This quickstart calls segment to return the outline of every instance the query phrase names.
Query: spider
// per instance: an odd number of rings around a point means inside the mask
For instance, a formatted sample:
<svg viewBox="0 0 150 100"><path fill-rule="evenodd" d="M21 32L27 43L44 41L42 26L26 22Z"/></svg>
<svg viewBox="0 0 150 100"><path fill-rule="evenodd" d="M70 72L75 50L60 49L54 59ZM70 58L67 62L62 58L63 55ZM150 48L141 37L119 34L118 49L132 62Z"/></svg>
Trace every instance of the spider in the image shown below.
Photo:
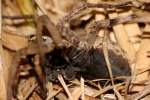
<svg viewBox="0 0 150 100"><path fill-rule="evenodd" d="M71 80L75 79L76 75L82 76L88 79L99 78L108 78L109 74L106 65L102 48L95 48L90 45L89 47L89 43L84 40L80 40L80 38L73 36L70 37L70 40L64 40L59 33L57 29L52 23L48 17L44 15L37 18L38 22L42 21L37 26L37 44L39 48L37 53L39 54L40 63L39 64L42 68L43 71L44 69L44 73L48 80L53 82L57 81L57 78L58 74L62 74L66 80ZM127 75L127 76L131 74L128 62L122 55L116 55L114 51L110 49L108 51L110 55L111 62L115 66L118 68L113 67L112 69L115 76L119 76ZM43 27L44 25L47 29L49 31L45 34L49 33L51 35L49 35L53 40L54 45L51 42L51 49L47 52L46 53L42 45L43 41L41 32L42 34L44 27ZM121 59L119 63L115 62ZM41 23L44 23L43 26ZM124 70L124 72L121 71ZM100 77L103 76L105 77Z"/></svg>

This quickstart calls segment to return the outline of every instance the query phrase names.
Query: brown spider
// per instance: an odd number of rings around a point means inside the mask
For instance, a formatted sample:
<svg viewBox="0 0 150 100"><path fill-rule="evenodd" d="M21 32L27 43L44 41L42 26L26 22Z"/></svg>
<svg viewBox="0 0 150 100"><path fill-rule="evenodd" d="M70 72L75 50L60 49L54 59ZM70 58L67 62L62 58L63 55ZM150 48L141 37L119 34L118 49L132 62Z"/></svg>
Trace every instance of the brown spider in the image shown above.
<svg viewBox="0 0 150 100"><path fill-rule="evenodd" d="M101 48L92 48L94 47L89 48L84 46L79 46L79 44L80 40L74 41L71 44L71 40L68 42L64 42L62 38L58 33L56 27L52 24L47 16L41 16L36 19L38 20L37 27L37 35L36 40L30 42L30 44L28 47L21 50L17 52L16 58L17 62L14 61L15 64L12 65L16 65L16 72L21 60L22 58L23 60L28 58L28 63L29 63L33 66L36 73L38 77L37 76L39 84L44 88L45 88L45 84L47 80L50 81L57 82L57 78L58 74L62 74L62 75L65 79L66 80L72 80L76 78L77 77L83 77L86 79L90 80L100 78L109 78L109 72L108 72L106 63L104 57L103 52ZM122 55L117 55L111 50L109 50L110 58L111 59L111 63L113 63L112 71L115 77L118 76L127 76L131 75L129 65L126 59L121 56ZM43 35L42 37L42 32L44 28L43 26L45 26L48 31L50 37L52 37L53 41L54 42L48 42L51 44L44 44ZM16 82L12 82L14 88L17 89L17 86L16 86L18 82L15 77L16 77L15 72L14 73L14 77L12 78L16 80ZM27 57L27 58L22 57L23 55ZM119 59L120 61L121 62L117 63ZM34 59L33 63L32 59Z"/></svg>

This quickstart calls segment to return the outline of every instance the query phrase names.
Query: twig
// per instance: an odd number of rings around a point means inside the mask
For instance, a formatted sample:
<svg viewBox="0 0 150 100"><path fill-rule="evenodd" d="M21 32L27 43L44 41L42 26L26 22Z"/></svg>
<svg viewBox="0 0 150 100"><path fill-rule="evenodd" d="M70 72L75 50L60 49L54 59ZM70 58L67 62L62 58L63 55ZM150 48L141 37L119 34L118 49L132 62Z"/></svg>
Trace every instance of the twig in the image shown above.
<svg viewBox="0 0 150 100"><path fill-rule="evenodd" d="M27 100L27 98L32 94L30 93L34 93L33 92L38 85L39 84L34 84L28 91L27 93L22 100Z"/></svg>
<svg viewBox="0 0 150 100"><path fill-rule="evenodd" d="M93 97L96 97L114 88L112 87L114 86L108 86L104 88L99 91L99 93L94 95ZM125 84L126 83L118 83L120 84L116 84L115 87L118 87Z"/></svg>
<svg viewBox="0 0 150 100"><path fill-rule="evenodd" d="M101 100L105 100L104 95L105 94L101 94L101 96L100 94ZM102 88L99 82L98 84L99 90L103 89Z"/></svg>
<svg viewBox="0 0 150 100"><path fill-rule="evenodd" d="M136 94L132 95L131 100L139 100L148 95L149 93L150 95L150 89L149 91L150 87L150 83L149 85L145 86L143 90Z"/></svg>
<svg viewBox="0 0 150 100"><path fill-rule="evenodd" d="M52 100L54 100L54 98L51 98L52 97L54 93L53 92L53 83L51 82L47 82L46 84L47 92L47 96L46 100L50 100L50 97L51 99Z"/></svg>
<svg viewBox="0 0 150 100"><path fill-rule="evenodd" d="M63 90L62 89L61 87L55 94L51 96L52 95L48 95L48 98L47 96L46 100L50 100L56 95Z"/></svg>
<svg viewBox="0 0 150 100"><path fill-rule="evenodd" d="M2 15L2 18L5 19L17 20L22 19L33 19L34 17L34 15L17 15L19 16L15 15L17 16L12 16Z"/></svg>
<svg viewBox="0 0 150 100"><path fill-rule="evenodd" d="M128 99L128 94L127 96L129 89L129 87L131 83L132 79L131 78L127 78L125 88L125 99Z"/></svg>
<svg viewBox="0 0 150 100"><path fill-rule="evenodd" d="M58 79L62 85L66 92L69 98L69 100L73 100L72 96L68 89L68 88L65 83L62 76L60 75L58 75Z"/></svg>
<svg viewBox="0 0 150 100"><path fill-rule="evenodd" d="M110 76L111 81L113 86L114 86L114 80L112 72L112 69L110 68L112 68L110 63L108 53L107 42L107 38L108 32L105 32L108 30L105 30L104 34L103 43L103 48L104 56L107 66Z"/></svg>
<svg viewBox="0 0 150 100"><path fill-rule="evenodd" d="M84 100L85 96L84 98L84 80L81 76L81 94L82 92L81 96L81 100Z"/></svg>
<svg viewBox="0 0 150 100"><path fill-rule="evenodd" d="M57 92L51 96L49 95L46 99L46 100L50 100L60 92L63 91L63 88L59 88L61 89L57 90ZM68 87L73 84L69 84L69 85L66 86Z"/></svg>
<svg viewBox="0 0 150 100"><path fill-rule="evenodd" d="M105 30L104 35L103 44L103 48L104 56L107 66L109 73L112 84L114 92L115 92L119 99L120 100L124 100L124 99L117 90L114 83L114 80L111 68L112 68L110 63L108 54L107 45L107 35L108 35L106 31L108 30Z"/></svg>

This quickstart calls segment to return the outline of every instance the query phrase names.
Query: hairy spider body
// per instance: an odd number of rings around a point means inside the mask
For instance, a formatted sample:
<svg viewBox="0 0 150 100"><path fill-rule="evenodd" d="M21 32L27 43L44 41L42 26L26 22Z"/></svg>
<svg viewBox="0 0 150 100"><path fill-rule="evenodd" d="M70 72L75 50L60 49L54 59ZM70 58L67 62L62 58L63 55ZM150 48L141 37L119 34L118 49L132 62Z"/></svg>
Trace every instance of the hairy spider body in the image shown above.
<svg viewBox="0 0 150 100"><path fill-rule="evenodd" d="M58 74L62 74L66 80L72 80L76 78L77 77L82 77L89 80L103 78L101 79L108 78L109 78L109 74L104 56L102 49L103 48L91 48L90 50L82 49L77 49L77 47L72 47L74 46L67 48L55 48L51 53L47 53L46 56L46 60L45 67L44 67L47 78L50 81L57 81L57 76ZM128 63L126 59L123 56L115 54L116 53L112 51L114 50L109 50L108 52L109 54L110 62L112 65L112 70L114 77L121 76L130 76L131 74L130 68Z"/></svg>

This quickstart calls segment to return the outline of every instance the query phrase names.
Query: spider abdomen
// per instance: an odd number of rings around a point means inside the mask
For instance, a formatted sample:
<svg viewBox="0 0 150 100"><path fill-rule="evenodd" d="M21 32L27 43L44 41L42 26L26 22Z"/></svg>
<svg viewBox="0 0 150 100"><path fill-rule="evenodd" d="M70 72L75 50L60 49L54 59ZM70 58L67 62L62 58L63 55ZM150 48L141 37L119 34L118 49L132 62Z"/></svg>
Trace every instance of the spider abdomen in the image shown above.
<svg viewBox="0 0 150 100"><path fill-rule="evenodd" d="M50 77L57 80L56 74L62 74L68 80L72 80L76 77L84 77L84 78L89 80L100 78L109 78L109 74L107 66L105 60L103 52L101 48L91 48L90 50L78 49L74 48L76 47L72 47L68 48L64 48L54 49L54 51L46 55L48 64L46 65L46 69L48 68L51 72L52 73L47 75L53 75L51 74L55 73L55 76L47 76ZM130 76L131 74L131 73L128 61L123 56L115 54L116 53L112 51L114 50L108 50L109 58L112 68L112 72L114 76L114 77L121 76ZM48 79L51 80L50 78Z"/></svg>

